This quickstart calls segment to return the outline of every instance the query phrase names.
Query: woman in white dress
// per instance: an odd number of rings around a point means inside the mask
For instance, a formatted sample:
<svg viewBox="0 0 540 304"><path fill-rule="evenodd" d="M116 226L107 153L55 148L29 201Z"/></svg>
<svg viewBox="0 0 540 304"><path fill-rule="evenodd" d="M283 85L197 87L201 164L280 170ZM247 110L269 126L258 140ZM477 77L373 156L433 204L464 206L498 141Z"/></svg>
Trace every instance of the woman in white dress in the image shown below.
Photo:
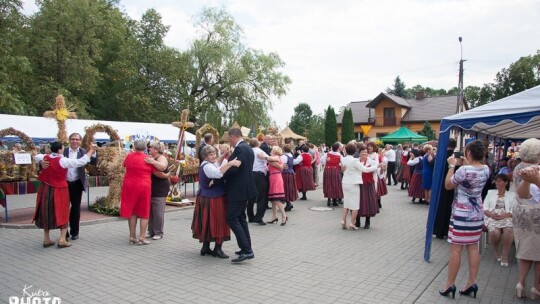
<svg viewBox="0 0 540 304"><path fill-rule="evenodd" d="M499 261L502 267L508 267L508 254L513 241L512 214L512 204L515 194L507 190L510 181L508 176L504 174L499 174L494 177L496 188L498 189L489 190L484 202L484 225L488 228L490 241L493 246L497 260ZM501 241L502 239L502 254L499 249Z"/></svg>

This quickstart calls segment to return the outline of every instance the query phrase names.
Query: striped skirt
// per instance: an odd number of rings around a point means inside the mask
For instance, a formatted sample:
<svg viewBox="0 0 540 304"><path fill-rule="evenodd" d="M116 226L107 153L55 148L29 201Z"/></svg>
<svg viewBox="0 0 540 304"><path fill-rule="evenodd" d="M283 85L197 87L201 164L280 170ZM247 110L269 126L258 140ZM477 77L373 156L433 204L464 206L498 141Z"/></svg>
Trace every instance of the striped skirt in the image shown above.
<svg viewBox="0 0 540 304"><path fill-rule="evenodd" d="M377 196L379 197L384 196L388 194L387 186L384 177L383 179L377 178Z"/></svg>
<svg viewBox="0 0 540 304"><path fill-rule="evenodd" d="M398 170L397 173L397 180L402 183L409 183L410 181L410 169L408 165L401 165Z"/></svg>
<svg viewBox="0 0 540 304"><path fill-rule="evenodd" d="M424 197L424 192L422 188L422 174L420 173L414 173L412 176L410 184L408 191L408 196L415 198L419 198L423 199Z"/></svg>
<svg viewBox="0 0 540 304"><path fill-rule="evenodd" d="M298 191L303 192L315 190L315 186L313 178L313 171L312 167L301 166L298 170L296 178L297 188Z"/></svg>
<svg viewBox="0 0 540 304"><path fill-rule="evenodd" d="M363 217L367 217L365 216L371 217L375 216L379 211L377 199L377 195L375 187L375 183L369 183L367 184L365 183L360 185L360 202L358 216Z"/></svg>
<svg viewBox="0 0 540 304"><path fill-rule="evenodd" d="M341 168L325 168L323 178L323 192L325 198L336 199L343 199L342 179Z"/></svg>
<svg viewBox="0 0 540 304"><path fill-rule="evenodd" d="M298 198L298 193L296 187L296 181L295 174L293 173L282 173L282 175L284 186L284 191L285 199L283 199L287 202L293 202L297 200Z"/></svg>
<svg viewBox="0 0 540 304"><path fill-rule="evenodd" d="M66 228L69 220L69 193L68 188L54 188L42 182L39 186L37 195L35 212L33 220L38 228L49 230L53 229Z"/></svg>
<svg viewBox="0 0 540 304"><path fill-rule="evenodd" d="M482 231L483 220L473 221L460 220L459 218L455 218L452 216L450 220L449 230L448 235L448 242L452 244L465 245L469 245L478 243L480 239Z"/></svg>
<svg viewBox="0 0 540 304"><path fill-rule="evenodd" d="M226 217L227 207L227 203L224 196L212 198L202 197L199 195L196 200L191 228L192 230L193 238L197 239L201 242L212 242L214 241L219 244L230 239L230 229L227 223Z"/></svg>

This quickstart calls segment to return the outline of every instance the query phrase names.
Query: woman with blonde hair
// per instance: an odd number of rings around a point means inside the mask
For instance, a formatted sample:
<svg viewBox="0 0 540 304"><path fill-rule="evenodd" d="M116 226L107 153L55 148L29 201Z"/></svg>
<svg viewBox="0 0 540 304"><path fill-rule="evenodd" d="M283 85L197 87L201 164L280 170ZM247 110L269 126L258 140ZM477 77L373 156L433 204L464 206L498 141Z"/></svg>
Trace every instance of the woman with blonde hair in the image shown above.
<svg viewBox="0 0 540 304"><path fill-rule="evenodd" d="M423 146L423 150L425 154L422 160L423 164L422 165L422 176L421 183L423 192L424 190L424 195L425 203L429 206L431 195L432 182L434 163L434 150L432 146L428 144Z"/></svg>
<svg viewBox="0 0 540 304"><path fill-rule="evenodd" d="M160 166L164 166L165 170L155 170L151 177L151 204L148 225L148 237L150 237L154 240L158 240L163 237L164 217L166 201L166 198L170 189L169 175L167 158L163 155L165 151L165 145L157 140L149 144L149 154Z"/></svg>
<svg viewBox="0 0 540 304"><path fill-rule="evenodd" d="M287 217L285 213L285 209L281 201L285 199L284 183L282 175L283 165L281 158L282 153L282 149L278 146L273 146L271 152L271 156L266 158L268 162L269 182L268 199L272 204L272 220L266 223L273 224L278 221L277 216L278 208L281 214L282 218L281 226L286 225L287 221Z"/></svg>

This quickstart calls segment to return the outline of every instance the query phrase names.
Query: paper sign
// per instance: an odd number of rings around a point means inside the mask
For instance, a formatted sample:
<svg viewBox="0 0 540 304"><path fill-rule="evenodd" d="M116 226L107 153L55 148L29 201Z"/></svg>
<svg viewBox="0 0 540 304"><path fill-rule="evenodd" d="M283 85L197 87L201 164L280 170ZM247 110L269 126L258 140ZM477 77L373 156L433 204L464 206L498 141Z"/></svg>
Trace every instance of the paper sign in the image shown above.
<svg viewBox="0 0 540 304"><path fill-rule="evenodd" d="M245 127L241 127L241 131L243 136L246 137L248 137L251 130L250 128Z"/></svg>
<svg viewBox="0 0 540 304"><path fill-rule="evenodd" d="M14 153L14 158L15 164L19 165L24 164L32 164L32 160L31 155L30 153Z"/></svg>

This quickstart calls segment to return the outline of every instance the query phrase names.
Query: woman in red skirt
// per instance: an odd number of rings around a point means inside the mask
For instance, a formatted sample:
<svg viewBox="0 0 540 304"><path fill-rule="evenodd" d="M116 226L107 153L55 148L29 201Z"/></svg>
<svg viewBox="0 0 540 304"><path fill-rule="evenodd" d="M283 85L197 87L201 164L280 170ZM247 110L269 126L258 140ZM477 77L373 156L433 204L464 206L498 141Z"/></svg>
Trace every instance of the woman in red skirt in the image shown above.
<svg viewBox="0 0 540 304"><path fill-rule="evenodd" d="M286 202L285 211L290 211L295 207L291 204L298 199L298 193L296 187L296 181L293 162L294 160L292 153L292 146L289 144L285 144L283 147L283 155L280 157L283 164L287 164L285 165L282 171L282 175L284 186L284 201Z"/></svg>
<svg viewBox="0 0 540 304"><path fill-rule="evenodd" d="M321 159L321 164L324 165L323 186L323 191L324 195L327 199L327 206L330 206L332 200L333 206L338 206L338 200L342 200L343 198L342 180L341 165L342 156L339 151L341 145L338 141L331 146L332 150L324 155Z"/></svg>
<svg viewBox="0 0 540 304"><path fill-rule="evenodd" d="M379 211L377 200L377 191L375 187L376 182L374 177L374 173L370 172L363 172L362 175L362 182L363 182L360 186L360 207L357 218L356 224L357 228L361 226L360 217L366 217L364 229L370 229L370 218L376 215ZM369 157L368 150L362 147L359 154L360 156L360 163L368 168L373 167L378 167L379 165Z"/></svg>
<svg viewBox="0 0 540 304"><path fill-rule="evenodd" d="M204 160L199 168L199 191L197 195L191 228L193 233L193 237L199 240L204 245L199 253L203 256L207 254L223 258L229 258L222 250L222 242L230 240L230 229L227 223L226 217L227 205L223 180L223 174L232 166L238 167L242 163L238 160L230 160L220 168L216 162L216 151L214 147L207 145L201 149L201 158ZM210 242L215 242L214 250L210 250Z"/></svg>
<svg viewBox="0 0 540 304"><path fill-rule="evenodd" d="M410 153L408 145L403 145L403 151L401 152L400 159L400 166L397 175L398 180L401 184L401 190L405 190L409 188L410 176L410 168L407 164L407 163L409 159L409 153Z"/></svg>
<svg viewBox="0 0 540 304"><path fill-rule="evenodd" d="M70 209L68 184L66 179L68 168L75 168L84 166L90 161L90 157L95 153L96 146L92 144L86 155L78 159L71 159L63 156L63 144L60 142L55 142L51 144L52 154L48 155L40 154L35 156L36 164L43 160L45 163L38 177L40 183L37 196L35 212L33 220L38 228L44 229L44 236L43 247L46 248L56 244L50 239L49 230L60 228L61 233L57 246L61 248L71 247L71 243L66 240L67 226L69 219L69 213Z"/></svg>
<svg viewBox="0 0 540 304"><path fill-rule="evenodd" d="M419 198L419 203L423 203L424 196L424 192L422 188L422 177L423 161L423 157L425 153L423 149L419 149L419 156L415 157L413 153L410 153L410 159L407 164L411 167L413 167L413 173L408 191L408 195L412 198L412 202L415 202L416 198Z"/></svg>
<svg viewBox="0 0 540 304"><path fill-rule="evenodd" d="M383 153L384 153L384 149L379 149L378 153L379 155L379 162L381 165L379 169L377 171L377 199L379 208L382 208L381 199L381 197L387 195L388 192L387 187L386 181L387 171L387 167L388 161L386 157Z"/></svg>
<svg viewBox="0 0 540 304"><path fill-rule="evenodd" d="M298 165L296 169L297 176L296 177L297 188L300 193L301 191L303 195L299 200L307 200L306 193L308 191L315 190L315 186L313 178L313 170L311 165L312 159L309 153L309 147L306 145L302 145L302 153L293 161L294 165Z"/></svg>

